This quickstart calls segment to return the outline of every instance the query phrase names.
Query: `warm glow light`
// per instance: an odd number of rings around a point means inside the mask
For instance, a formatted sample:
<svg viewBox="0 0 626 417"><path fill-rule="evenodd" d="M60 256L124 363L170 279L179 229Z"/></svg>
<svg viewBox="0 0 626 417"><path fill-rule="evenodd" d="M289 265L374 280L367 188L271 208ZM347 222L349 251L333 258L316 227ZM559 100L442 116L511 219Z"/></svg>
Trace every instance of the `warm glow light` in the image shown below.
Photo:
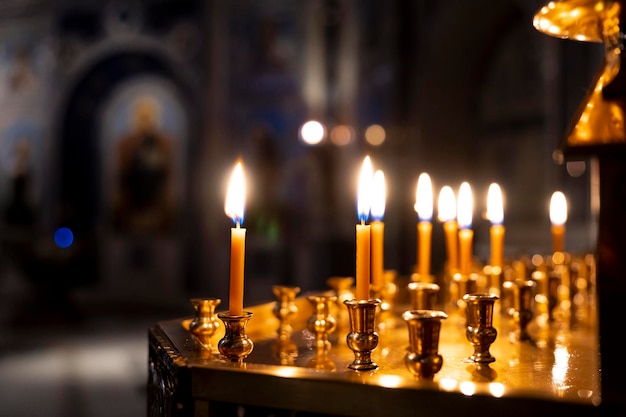
<svg viewBox="0 0 626 417"><path fill-rule="evenodd" d="M315 145L320 143L323 139L325 135L325 128L320 122L311 120L305 123L301 126L300 132L300 136L303 142L310 145Z"/></svg>
<svg viewBox="0 0 626 417"><path fill-rule="evenodd" d="M502 224L503 220L503 202L502 193L500 187L497 183L491 183L488 190L487 205L487 219L491 221L493 225Z"/></svg>
<svg viewBox="0 0 626 417"><path fill-rule="evenodd" d="M467 396L471 396L475 394L476 390L476 386L477 385L472 382L468 381L465 381L460 383L459 388L462 393Z"/></svg>
<svg viewBox="0 0 626 417"><path fill-rule="evenodd" d="M371 145L376 146L381 145L385 140L386 136L384 128L377 124L375 124L368 127L365 132L365 138L367 142Z"/></svg>
<svg viewBox="0 0 626 417"><path fill-rule="evenodd" d="M372 200L372 192L373 170L370 157L366 156L363 162L360 174L358 185L357 212L359 221L364 222L368 220L370 212Z"/></svg>
<svg viewBox="0 0 626 417"><path fill-rule="evenodd" d="M234 168L230 178L225 201L225 214L232 219L235 224L239 225L243 224L245 200L245 183L242 165L242 162L237 162Z"/></svg>
<svg viewBox="0 0 626 417"><path fill-rule="evenodd" d="M374 175L373 180L373 185L371 207L371 214L374 220L382 220L385 211L386 201L386 187L384 174L381 170L377 170Z"/></svg>
<svg viewBox="0 0 626 417"><path fill-rule="evenodd" d="M354 130L351 126L345 125L338 125L333 128L330 133L330 138L332 143L338 146L343 146L347 145L353 141L354 135Z"/></svg>
<svg viewBox="0 0 626 417"><path fill-rule="evenodd" d="M561 226L565 224L567 220L567 204L565 196L562 192L557 191L552 194L550 205L550 219L553 225Z"/></svg>
<svg viewBox="0 0 626 417"><path fill-rule="evenodd" d="M493 382L489 384L489 390L492 395L498 398L500 398L504 395L505 391L505 384Z"/></svg>
<svg viewBox="0 0 626 417"><path fill-rule="evenodd" d="M438 199L438 219L442 222L450 221L456 219L456 200L454 192L450 186L444 186L440 191Z"/></svg>
<svg viewBox="0 0 626 417"><path fill-rule="evenodd" d="M457 220L460 228L470 228L472 224L473 206L473 200L472 196L471 187L468 182L463 182L460 187L458 197Z"/></svg>
<svg viewBox="0 0 626 417"><path fill-rule="evenodd" d="M381 375L378 381L381 385L387 388L396 388L402 385L402 378L396 375Z"/></svg>
<svg viewBox="0 0 626 417"><path fill-rule="evenodd" d="M432 219L433 207L433 198L432 185L430 177L427 173L421 173L418 179L418 183L416 189L416 201L414 207L419 216L420 221L429 221Z"/></svg>

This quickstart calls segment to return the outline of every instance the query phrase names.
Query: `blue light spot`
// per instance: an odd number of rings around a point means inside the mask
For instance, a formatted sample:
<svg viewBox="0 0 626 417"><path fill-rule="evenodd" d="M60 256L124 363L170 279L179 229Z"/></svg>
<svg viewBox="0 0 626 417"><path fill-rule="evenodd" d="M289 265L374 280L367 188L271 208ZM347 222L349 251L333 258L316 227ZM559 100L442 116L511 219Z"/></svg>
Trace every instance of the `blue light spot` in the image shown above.
<svg viewBox="0 0 626 417"><path fill-rule="evenodd" d="M57 229L54 235L54 240L57 246L61 248L66 248L70 246L73 242L74 238L72 231L68 228L64 227L60 227L62 228Z"/></svg>

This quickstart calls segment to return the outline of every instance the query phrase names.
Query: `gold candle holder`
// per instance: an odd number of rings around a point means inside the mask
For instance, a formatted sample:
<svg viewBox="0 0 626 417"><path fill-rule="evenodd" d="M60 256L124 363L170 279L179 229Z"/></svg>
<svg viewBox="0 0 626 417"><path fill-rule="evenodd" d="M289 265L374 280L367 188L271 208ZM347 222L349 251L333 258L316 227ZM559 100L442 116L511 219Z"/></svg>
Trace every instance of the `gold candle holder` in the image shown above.
<svg viewBox="0 0 626 417"><path fill-rule="evenodd" d="M278 318L280 322L277 332L280 341L286 341L290 339L293 331L291 320L297 315L298 309L297 305L295 303L295 298L300 292L300 288L295 286L274 285L272 288L273 293L277 300L272 310L274 316Z"/></svg>
<svg viewBox="0 0 626 417"><path fill-rule="evenodd" d="M517 318L519 323L520 331L519 339L523 341L531 339L527 329L528 324L532 321L534 314L532 308L532 299L533 301L536 285L535 281L530 280L526 280L518 282L518 305Z"/></svg>
<svg viewBox="0 0 626 417"><path fill-rule="evenodd" d="M372 361L371 356L372 351L377 347L379 338L375 330L375 324L376 308L381 303L379 299L360 300L352 299L344 302L348 309L350 324L350 332L346 338L348 347L354 352L355 358L348 368L359 371L364 370L371 370L378 369L378 365Z"/></svg>
<svg viewBox="0 0 626 417"><path fill-rule="evenodd" d="M242 362L252 352L254 345L252 340L246 335L246 327L253 314L252 312L245 311L240 315L230 315L229 312L220 312L217 316L225 324L225 335L218 343L218 351L231 362Z"/></svg>
<svg viewBox="0 0 626 417"><path fill-rule="evenodd" d="M345 308L343 303L347 300L353 299L355 297L353 285L355 281L354 277L346 276L333 276L327 279L327 284L334 292L337 296L337 303L335 306L335 312L332 314L336 317L338 324L338 328L342 329L347 325L349 321L347 309Z"/></svg>
<svg viewBox="0 0 626 417"><path fill-rule="evenodd" d="M398 287L395 282L395 280L397 273L393 270L386 270L383 275L383 284L379 286L371 285L371 298L380 300L378 310L377 330L384 331L395 327L395 319L392 314L393 312L395 300L398 292Z"/></svg>
<svg viewBox="0 0 626 417"><path fill-rule="evenodd" d="M405 363L410 373L419 378L432 379L436 373L440 370L443 364L443 357L438 351L439 339L441 324L441 320L446 319L448 315L442 311L418 309L405 311L402 316L408 325L409 337L409 349L405 356Z"/></svg>
<svg viewBox="0 0 626 417"><path fill-rule="evenodd" d="M557 307L559 304L559 289L561 285L561 277L556 274L552 273L548 275L547 296L547 300L548 318L550 322L555 321L555 314Z"/></svg>
<svg viewBox="0 0 626 417"><path fill-rule="evenodd" d="M440 289L438 284L426 282L410 282L407 286L410 296L412 310L430 310L434 309L437 303L437 299Z"/></svg>
<svg viewBox="0 0 626 417"><path fill-rule="evenodd" d="M493 315L494 303L499 297L493 294L483 293L473 293L462 296L466 304L467 322L466 336L468 340L474 347L474 353L466 361L483 364L494 362L495 358L489 352L490 345L494 342L497 336L497 331L493 325Z"/></svg>
<svg viewBox="0 0 626 417"><path fill-rule="evenodd" d="M331 315L331 307L337 303L337 297L333 295L312 295L307 297L307 300L312 304L314 311L312 315L307 322L307 329L315 335L316 346L316 350L326 351L330 349L331 345L329 339L329 335L333 333L337 326L336 319Z"/></svg>
<svg viewBox="0 0 626 417"><path fill-rule="evenodd" d="M219 327L219 322L216 316L215 311L216 307L221 303L221 300L217 298L191 298L190 301L194 309L194 317L189 325L189 331L196 337L204 348L211 350L211 338L216 332Z"/></svg>

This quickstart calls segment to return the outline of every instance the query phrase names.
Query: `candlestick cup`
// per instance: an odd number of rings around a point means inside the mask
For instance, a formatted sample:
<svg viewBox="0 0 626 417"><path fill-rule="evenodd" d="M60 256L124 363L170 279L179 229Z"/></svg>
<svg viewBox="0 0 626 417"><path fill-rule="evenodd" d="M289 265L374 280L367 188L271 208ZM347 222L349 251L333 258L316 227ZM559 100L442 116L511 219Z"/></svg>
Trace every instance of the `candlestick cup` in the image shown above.
<svg viewBox="0 0 626 417"><path fill-rule="evenodd" d="M406 322L408 326L410 347L408 351L405 355L405 363L411 374L420 378L428 379L432 379L436 373L440 370L443 364L443 357L438 351L439 339L441 324L441 320L446 319L448 315L442 311L430 310L408 310L403 313L402 317Z"/></svg>
<svg viewBox="0 0 626 417"><path fill-rule="evenodd" d="M194 309L195 315L189 325L189 330L205 348L211 350L211 338L215 333L219 327L219 322L215 314L216 307L220 304L221 300L217 298L192 298L190 301Z"/></svg>
<svg viewBox="0 0 626 417"><path fill-rule="evenodd" d="M354 352L355 358L348 368L359 371L377 369L378 365L372 361L371 356L372 351L377 347L379 338L375 330L375 325L376 307L382 302L378 299L361 300L353 299L343 302L348 307L350 326L350 332L347 336L347 346Z"/></svg>
<svg viewBox="0 0 626 417"><path fill-rule="evenodd" d="M497 336L497 331L493 326L493 310L495 301L500 298L494 294L482 293L470 293L463 296L466 305L467 323L466 336L468 340L474 347L474 353L467 359L468 361L482 364L494 362L495 358L489 352L490 345L494 342Z"/></svg>
<svg viewBox="0 0 626 417"><path fill-rule="evenodd" d="M253 314L252 312L244 311L242 315L231 315L227 312L218 313L218 318L223 321L225 328L225 334L218 344L218 351L231 362L242 362L252 351L254 346L253 342L246 333L246 327Z"/></svg>

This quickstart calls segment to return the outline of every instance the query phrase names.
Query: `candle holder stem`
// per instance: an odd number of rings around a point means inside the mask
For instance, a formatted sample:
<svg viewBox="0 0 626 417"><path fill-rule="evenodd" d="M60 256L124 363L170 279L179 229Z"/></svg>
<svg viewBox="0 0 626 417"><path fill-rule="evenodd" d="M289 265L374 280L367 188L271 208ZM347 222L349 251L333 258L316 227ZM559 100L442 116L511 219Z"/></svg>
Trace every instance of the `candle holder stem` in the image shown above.
<svg viewBox="0 0 626 417"><path fill-rule="evenodd" d="M218 318L223 321L225 328L225 334L218 344L218 351L231 362L242 362L252 352L254 345L252 340L246 335L246 326L254 313L244 311L242 315L231 315L227 312L218 313Z"/></svg>
<svg viewBox="0 0 626 417"><path fill-rule="evenodd" d="M378 369L378 365L371 360L371 354L378 344L378 335L375 331L375 324L376 308L380 303L380 299L359 300L358 299L347 300L343 303L348 307L350 326L350 332L346 338L348 347L354 352L355 358L348 368L359 371Z"/></svg>

